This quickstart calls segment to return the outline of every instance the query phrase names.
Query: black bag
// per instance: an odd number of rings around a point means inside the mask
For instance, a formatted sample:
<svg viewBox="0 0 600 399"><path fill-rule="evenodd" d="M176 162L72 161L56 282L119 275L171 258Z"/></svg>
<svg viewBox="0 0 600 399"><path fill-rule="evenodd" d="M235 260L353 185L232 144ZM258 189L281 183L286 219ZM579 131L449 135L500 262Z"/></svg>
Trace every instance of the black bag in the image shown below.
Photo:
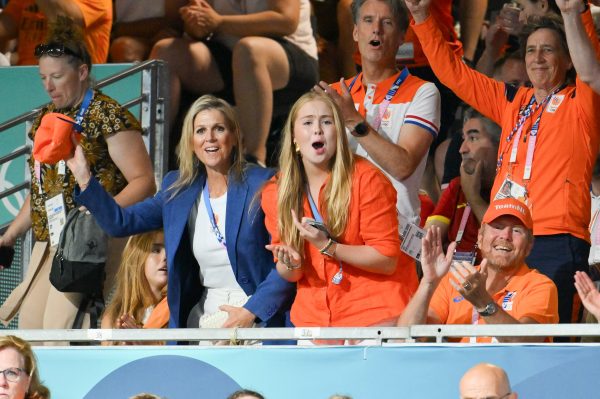
<svg viewBox="0 0 600 399"><path fill-rule="evenodd" d="M53 260L50 275L50 281L55 288L62 292L73 292L101 296L105 275L105 265L107 257L107 248L108 236L100 227L93 216L88 212L79 211L77 207L68 213L65 225L61 233L57 251Z"/></svg>

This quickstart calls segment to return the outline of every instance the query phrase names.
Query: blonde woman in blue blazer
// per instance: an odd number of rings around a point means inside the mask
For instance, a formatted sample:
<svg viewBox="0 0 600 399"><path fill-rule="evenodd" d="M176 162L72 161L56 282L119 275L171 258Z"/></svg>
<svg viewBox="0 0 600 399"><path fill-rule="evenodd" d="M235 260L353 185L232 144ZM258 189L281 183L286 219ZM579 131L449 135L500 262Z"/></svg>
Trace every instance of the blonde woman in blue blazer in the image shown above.
<svg viewBox="0 0 600 399"><path fill-rule="evenodd" d="M179 170L166 174L160 191L153 197L126 208L119 207L91 174L81 148L77 147L73 157L67 163L77 181L76 201L90 210L107 234L115 236L126 236L164 227L169 282L168 301L171 315L169 327L186 327L192 307L198 305L204 317L218 314L223 317L222 327L248 327L257 323L269 326L285 326L285 315L293 299L294 286L281 278L276 271L272 256L265 248L269 241L269 236L264 224L264 214L254 196L273 174L272 170L244 163L242 154L240 131L233 109L224 101L211 96L201 96L191 107L185 118L178 150Z"/></svg>

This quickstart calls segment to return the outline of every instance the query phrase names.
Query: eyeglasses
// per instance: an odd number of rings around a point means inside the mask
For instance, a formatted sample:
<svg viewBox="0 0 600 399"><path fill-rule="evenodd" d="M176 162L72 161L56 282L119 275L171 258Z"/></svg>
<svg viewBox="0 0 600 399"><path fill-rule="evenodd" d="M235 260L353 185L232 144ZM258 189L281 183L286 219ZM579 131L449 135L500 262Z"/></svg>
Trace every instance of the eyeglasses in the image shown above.
<svg viewBox="0 0 600 399"><path fill-rule="evenodd" d="M56 43L50 43L46 44L40 44L35 47L34 54L37 59L44 55L48 55L52 57L60 57L65 54L73 56L82 59L81 55L67 47L62 44Z"/></svg>
<svg viewBox="0 0 600 399"><path fill-rule="evenodd" d="M21 373L25 373L25 370L24 370L20 368L6 368L8 369L1 370L0 373L4 374L5 379L10 382L16 382L20 381Z"/></svg>

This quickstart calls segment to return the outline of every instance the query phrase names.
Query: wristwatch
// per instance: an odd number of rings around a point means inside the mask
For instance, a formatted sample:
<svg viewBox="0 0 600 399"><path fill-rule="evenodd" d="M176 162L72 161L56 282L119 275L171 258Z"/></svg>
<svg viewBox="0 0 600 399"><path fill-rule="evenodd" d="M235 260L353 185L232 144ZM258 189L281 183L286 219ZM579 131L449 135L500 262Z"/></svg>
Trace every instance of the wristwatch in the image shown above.
<svg viewBox="0 0 600 399"><path fill-rule="evenodd" d="M356 137L362 137L366 136L369 132L369 128L368 124L364 121L362 121L357 124L354 127L351 131L351 134Z"/></svg>
<svg viewBox="0 0 600 399"><path fill-rule="evenodd" d="M490 302L490 303L486 305L486 306L482 311L478 310L479 315L482 316L490 316L496 313L498 310L499 309L496 303L494 302Z"/></svg>

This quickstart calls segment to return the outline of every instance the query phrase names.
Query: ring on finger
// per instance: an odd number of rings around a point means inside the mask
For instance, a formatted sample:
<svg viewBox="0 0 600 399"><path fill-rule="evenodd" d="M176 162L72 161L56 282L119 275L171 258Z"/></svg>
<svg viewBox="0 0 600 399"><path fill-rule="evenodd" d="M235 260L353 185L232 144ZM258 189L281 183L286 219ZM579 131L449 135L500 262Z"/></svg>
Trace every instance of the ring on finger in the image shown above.
<svg viewBox="0 0 600 399"><path fill-rule="evenodd" d="M467 290L467 291L472 289L472 285L469 281L465 281L462 285L465 290Z"/></svg>

